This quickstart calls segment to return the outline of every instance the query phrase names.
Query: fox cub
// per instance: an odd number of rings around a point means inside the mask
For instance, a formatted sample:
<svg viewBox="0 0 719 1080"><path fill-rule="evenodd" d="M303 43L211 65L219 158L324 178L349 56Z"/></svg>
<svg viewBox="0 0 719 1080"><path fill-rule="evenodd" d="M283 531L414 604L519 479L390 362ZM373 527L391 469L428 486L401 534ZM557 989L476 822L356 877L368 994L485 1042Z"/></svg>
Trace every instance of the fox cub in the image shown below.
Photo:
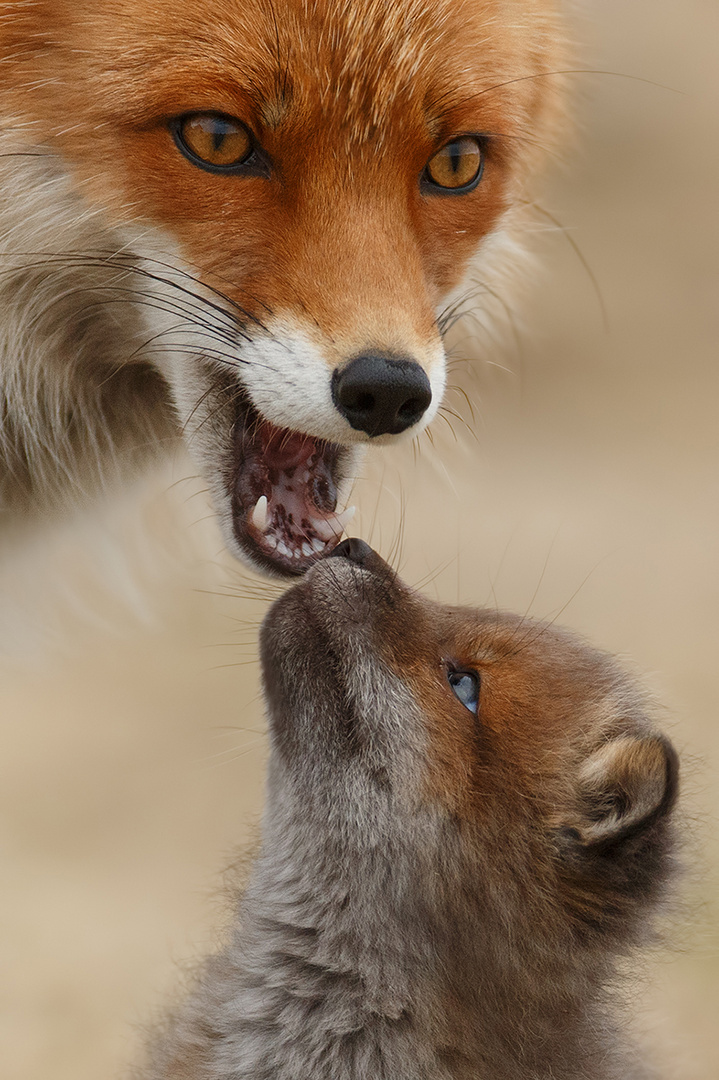
<svg viewBox="0 0 719 1080"><path fill-rule="evenodd" d="M636 1080L647 1075L627 1041L612 993L618 980L618 960L640 942L672 867L672 815L678 783L677 757L669 741L655 728L642 695L612 659L555 627L506 614L439 605L408 589L366 544L347 539L272 606L262 629L262 660L270 727L271 751L262 847L226 947L206 964L191 998L159 1038L142 1080L587 1080Z"/></svg>

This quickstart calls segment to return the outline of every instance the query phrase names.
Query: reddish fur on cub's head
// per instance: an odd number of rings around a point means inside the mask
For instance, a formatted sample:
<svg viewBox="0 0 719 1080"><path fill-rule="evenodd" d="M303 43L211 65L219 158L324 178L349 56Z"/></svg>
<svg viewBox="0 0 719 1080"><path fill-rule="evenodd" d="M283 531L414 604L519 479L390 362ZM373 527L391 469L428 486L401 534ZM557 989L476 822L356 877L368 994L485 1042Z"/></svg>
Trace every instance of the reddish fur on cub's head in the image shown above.
<svg viewBox="0 0 719 1080"><path fill-rule="evenodd" d="M660 893L672 863L668 856L672 834L668 824L677 794L677 756L669 741L654 727L648 699L613 659L560 628L505 613L440 607L411 594L402 602L420 606L410 617L405 609L394 636L383 630L378 636L387 664L411 689L425 719L428 744L425 784L428 795L478 835L481 847L490 847L496 864L512 865L517 878L526 873L526 888L520 890L529 911L540 917L549 915L548 897L556 890L557 907L549 921L559 914L579 937L603 947L609 938L630 942L646 928L645 904ZM475 670L482 681L477 715L447 697L447 670Z"/></svg>

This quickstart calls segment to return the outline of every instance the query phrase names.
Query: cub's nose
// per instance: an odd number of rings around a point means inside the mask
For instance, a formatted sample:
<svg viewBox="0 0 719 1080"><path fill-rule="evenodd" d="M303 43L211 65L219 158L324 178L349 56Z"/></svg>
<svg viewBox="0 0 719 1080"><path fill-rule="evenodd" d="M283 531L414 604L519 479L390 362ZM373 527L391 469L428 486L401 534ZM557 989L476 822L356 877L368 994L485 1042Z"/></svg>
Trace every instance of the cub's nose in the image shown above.
<svg viewBox="0 0 719 1080"><path fill-rule="evenodd" d="M361 566L365 565L370 558L378 558L372 548L367 543L360 539L352 537L345 539L339 543L327 557L329 558L338 557L345 558Z"/></svg>
<svg viewBox="0 0 719 1080"><path fill-rule="evenodd" d="M372 573L381 575L385 588L389 588L392 581L396 580L396 574L386 562L365 542L361 539L352 537L341 541L325 559L343 558Z"/></svg>
<svg viewBox="0 0 719 1080"><path fill-rule="evenodd" d="M380 354L367 354L355 358L342 368L334 370L331 387L333 403L354 429L363 431L372 437L387 434L399 434L418 422L430 404L432 396L429 380L422 367L414 361L394 358Z"/></svg>

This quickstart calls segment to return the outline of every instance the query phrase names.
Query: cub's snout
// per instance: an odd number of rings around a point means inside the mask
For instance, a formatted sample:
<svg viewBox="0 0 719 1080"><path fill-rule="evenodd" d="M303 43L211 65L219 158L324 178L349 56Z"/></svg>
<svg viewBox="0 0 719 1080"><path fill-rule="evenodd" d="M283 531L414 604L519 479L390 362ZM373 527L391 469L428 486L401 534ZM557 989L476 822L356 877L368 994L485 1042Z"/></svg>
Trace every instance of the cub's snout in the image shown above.
<svg viewBox="0 0 719 1080"><path fill-rule="evenodd" d="M421 604L390 567L363 541L349 538L338 545L331 556L314 566L301 582L274 604L261 629L261 652L265 687L277 745L291 772L310 772L325 760L351 759L358 774L393 776L394 785L403 786L397 763L421 735L422 723L414 698L391 665L391 658L407 638L407 627L423 616Z"/></svg>

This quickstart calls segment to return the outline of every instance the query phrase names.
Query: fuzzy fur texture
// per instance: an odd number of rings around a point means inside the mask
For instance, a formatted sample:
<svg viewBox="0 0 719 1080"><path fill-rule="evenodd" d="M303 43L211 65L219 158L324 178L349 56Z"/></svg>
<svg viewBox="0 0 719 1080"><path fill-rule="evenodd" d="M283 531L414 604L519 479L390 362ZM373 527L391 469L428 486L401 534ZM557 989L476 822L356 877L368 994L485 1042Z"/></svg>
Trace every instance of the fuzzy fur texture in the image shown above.
<svg viewBox="0 0 719 1080"><path fill-rule="evenodd" d="M443 607L410 592L365 544L350 540L273 606L262 629L262 655L271 729L271 755L261 851L226 947L208 962L190 999L160 1035L140 1080L637 1080L651 1075L628 1043L615 1000L619 961L643 940L672 865L671 813L677 792L677 755L654 726L643 696L612 659L554 627L498 612ZM476 672L481 680L477 713L458 701L447 678L452 671Z"/></svg>
<svg viewBox="0 0 719 1080"><path fill-rule="evenodd" d="M370 439L339 414L330 394L331 377L359 353L408 357L427 372L433 403L409 435L416 434L439 408L445 381L443 333L452 317L445 315L474 258L483 298L492 298L512 274L533 178L561 128L562 28L552 0L362 0L350 5L333 0L205 0L189 6L166 0L148 6L135 0L15 0L0 4L0 398L2 405L0 513L68 506L115 482L182 436L210 487L230 550L267 571L286 572L267 552L262 560L245 525L252 504L237 495L242 429L268 421L282 429L333 443L333 483L339 487L356 473L357 454ZM274 164L269 178L212 176L183 158L170 133L171 118L199 110L221 111L245 122ZM461 197L426 196L417 179L437 146L466 130L485 133L485 170L476 191Z"/></svg>

